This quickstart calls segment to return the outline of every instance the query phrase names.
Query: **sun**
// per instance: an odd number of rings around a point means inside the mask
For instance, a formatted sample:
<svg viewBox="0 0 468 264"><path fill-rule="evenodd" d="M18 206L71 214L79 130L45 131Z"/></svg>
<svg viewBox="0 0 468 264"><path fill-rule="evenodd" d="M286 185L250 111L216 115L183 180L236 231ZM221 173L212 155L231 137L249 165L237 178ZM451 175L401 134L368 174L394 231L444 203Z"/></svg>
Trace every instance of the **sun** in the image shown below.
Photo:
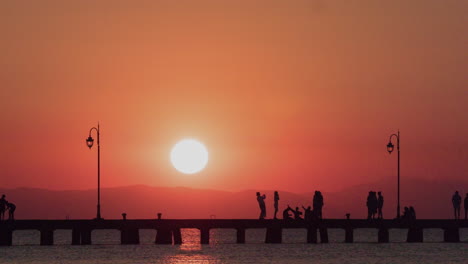
<svg viewBox="0 0 468 264"><path fill-rule="evenodd" d="M208 151L206 147L200 142L196 140L192 139L184 139L175 144L171 151L170 156L171 162L175 169L185 174L193 174L198 172L204 169L208 162Z"/></svg>

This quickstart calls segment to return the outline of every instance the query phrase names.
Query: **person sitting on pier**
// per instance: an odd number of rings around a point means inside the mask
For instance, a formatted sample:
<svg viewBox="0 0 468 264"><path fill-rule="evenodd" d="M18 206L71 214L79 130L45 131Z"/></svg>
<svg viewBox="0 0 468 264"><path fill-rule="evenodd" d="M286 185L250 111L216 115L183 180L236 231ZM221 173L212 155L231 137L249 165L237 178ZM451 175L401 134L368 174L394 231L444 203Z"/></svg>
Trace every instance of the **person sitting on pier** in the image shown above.
<svg viewBox="0 0 468 264"><path fill-rule="evenodd" d="M300 212L299 207L295 207L297 208L294 210L293 209L294 219L297 220L303 220L301 216L301 215L304 213Z"/></svg>
<svg viewBox="0 0 468 264"><path fill-rule="evenodd" d="M283 212L283 219L286 220L291 220L293 219L289 213L289 211L293 212L294 211L288 204L288 206Z"/></svg>
<svg viewBox="0 0 468 264"><path fill-rule="evenodd" d="M257 197L257 200L259 204L260 210L261 211L260 214L259 219L265 219L266 215L266 210L265 201L266 195L265 194L261 195L260 196L260 192L258 192L256 193Z"/></svg>
<svg viewBox="0 0 468 264"><path fill-rule="evenodd" d="M274 219L277 219L278 206L279 198L280 200L278 192L276 190L274 193Z"/></svg>
<svg viewBox="0 0 468 264"><path fill-rule="evenodd" d="M0 220L4 220L5 217L4 217L7 205L8 202L6 201L5 196L4 194L3 194L0 200Z"/></svg>
<svg viewBox="0 0 468 264"><path fill-rule="evenodd" d="M452 197L452 203L454 208L454 212L455 218L456 220L460 219L460 211L461 201L461 197L458 192L457 190L454 195Z"/></svg>
<svg viewBox="0 0 468 264"><path fill-rule="evenodd" d="M8 202L7 205L9 212L9 220L14 220L14 213L16 209L16 208L15 204L11 203Z"/></svg>
<svg viewBox="0 0 468 264"><path fill-rule="evenodd" d="M382 210L384 202L384 198L379 190L378 195L377 203L378 207L377 205L378 213L378 219L383 219L383 214Z"/></svg>
<svg viewBox="0 0 468 264"><path fill-rule="evenodd" d="M409 219L414 221L415 219L416 221L416 214L415 210L413 206L410 206L409 211Z"/></svg>
<svg viewBox="0 0 468 264"><path fill-rule="evenodd" d="M404 220L409 220L410 215L409 208L405 206L404 209L401 219Z"/></svg>
<svg viewBox="0 0 468 264"><path fill-rule="evenodd" d="M304 210L304 220L308 222L312 221L313 217L313 211L311 210L311 206L308 206L306 209L303 205L302 207Z"/></svg>
<svg viewBox="0 0 468 264"><path fill-rule="evenodd" d="M467 220L468 204L468 193L467 193L465 198L464 201L465 216L465 220Z"/></svg>

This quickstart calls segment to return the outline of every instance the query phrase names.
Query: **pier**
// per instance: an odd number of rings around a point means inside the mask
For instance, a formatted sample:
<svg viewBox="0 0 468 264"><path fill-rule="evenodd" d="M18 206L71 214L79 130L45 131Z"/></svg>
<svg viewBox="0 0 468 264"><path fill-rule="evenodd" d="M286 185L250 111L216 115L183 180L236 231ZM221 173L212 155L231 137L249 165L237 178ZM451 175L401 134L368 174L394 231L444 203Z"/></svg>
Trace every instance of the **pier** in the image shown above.
<svg viewBox="0 0 468 264"><path fill-rule="evenodd" d="M282 229L302 228L307 230L307 243L328 243L328 229L342 229L346 232L342 240L347 243L354 243L354 229L371 228L377 229L378 243L388 243L390 239L389 229L408 229L407 242L424 242L424 229L443 229L445 242L460 242L459 228L468 228L468 220L436 220L424 219L407 222L396 220L372 220L350 219L326 219L314 222L286 220L222 219L142 219L126 220L26 220L0 221L0 246L12 246L13 232L19 230L38 230L40 234L40 245L54 245L54 231L63 229L72 230L72 245L92 245L92 231L102 229L112 229L121 231L121 244L140 244L139 229L152 229L157 230L154 244L182 244L181 229L192 228L200 230L200 244L210 244L210 229L233 229L237 231L236 239L237 243L245 243L246 229L266 229L265 243L282 243Z"/></svg>

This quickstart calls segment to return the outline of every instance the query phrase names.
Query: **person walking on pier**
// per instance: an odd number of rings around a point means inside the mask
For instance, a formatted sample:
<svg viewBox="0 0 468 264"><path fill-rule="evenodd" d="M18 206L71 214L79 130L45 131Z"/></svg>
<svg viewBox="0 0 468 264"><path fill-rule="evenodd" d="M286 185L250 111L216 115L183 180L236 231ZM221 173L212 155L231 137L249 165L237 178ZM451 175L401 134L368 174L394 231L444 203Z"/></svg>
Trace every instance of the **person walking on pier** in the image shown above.
<svg viewBox="0 0 468 264"><path fill-rule="evenodd" d="M16 209L16 208L15 204L11 203L8 202L7 205L9 212L9 220L14 220L14 213Z"/></svg>
<svg viewBox="0 0 468 264"><path fill-rule="evenodd" d="M274 194L274 219L277 219L278 206L279 200L280 199L279 196L278 191L275 191Z"/></svg>
<svg viewBox="0 0 468 264"><path fill-rule="evenodd" d="M468 193L467 193L465 198L464 201L465 216L465 220L468 220L467 218L468 212Z"/></svg>
<svg viewBox="0 0 468 264"><path fill-rule="evenodd" d="M4 220L5 216L5 212L7 207L7 203L8 203L5 198L5 195L3 194L0 200L0 220Z"/></svg>
<svg viewBox="0 0 468 264"><path fill-rule="evenodd" d="M378 203L377 203L378 205L377 210L378 208L378 219L383 219L383 214L382 210L384 202L384 198L379 190L378 195L378 200L377 198Z"/></svg>
<svg viewBox="0 0 468 264"><path fill-rule="evenodd" d="M460 211L461 201L461 197L458 192L457 190L454 195L452 197L452 202L454 209L454 211L455 219L458 220L460 219Z"/></svg>
<svg viewBox="0 0 468 264"><path fill-rule="evenodd" d="M266 209L265 202L266 196L265 194L261 195L260 196L260 192L258 192L256 193L257 197L257 200L259 204L260 210L261 211L260 214L259 219L265 219L266 215Z"/></svg>

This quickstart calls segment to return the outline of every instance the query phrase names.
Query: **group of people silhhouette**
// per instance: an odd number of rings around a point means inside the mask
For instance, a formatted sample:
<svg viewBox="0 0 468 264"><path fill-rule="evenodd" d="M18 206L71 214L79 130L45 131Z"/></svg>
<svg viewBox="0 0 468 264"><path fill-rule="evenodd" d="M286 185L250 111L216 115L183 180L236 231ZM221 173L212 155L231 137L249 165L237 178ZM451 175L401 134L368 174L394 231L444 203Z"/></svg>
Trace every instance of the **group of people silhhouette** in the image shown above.
<svg viewBox="0 0 468 264"><path fill-rule="evenodd" d="M456 220L459 220L460 218L460 210L462 201L462 197L460 196L458 191L456 191L452 197L452 202L454 209L454 216ZM465 197L464 202L465 216L465 220L467 220L468 212L468 192Z"/></svg>
<svg viewBox="0 0 468 264"><path fill-rule="evenodd" d="M384 198L381 192L379 191L377 196L376 192L372 191L370 191L367 198L367 203L366 203L368 210L368 219L383 219L383 211L382 211L384 203Z"/></svg>
<svg viewBox="0 0 468 264"><path fill-rule="evenodd" d="M311 206L306 207L302 206L304 212L300 211L299 207L292 208L288 205L286 209L284 210L282 215L284 220L302 220L311 221L315 220L322 219L322 209L324 205L324 201L323 196L320 191L315 191L312 203L312 209ZM266 196L265 194L261 195L259 191L256 194L258 203L260 208L260 214L259 219L266 219L266 207L265 202ZM274 193L274 215L273 219L278 219L277 215L279 208L279 202L280 198L278 193L276 190Z"/></svg>
<svg viewBox="0 0 468 264"><path fill-rule="evenodd" d="M3 195L2 196L0 200L0 220L5 220L5 213L8 209L9 214L8 215L8 219L10 220L14 220L14 213L16 209L16 208L15 204L9 202L4 198L7 196Z"/></svg>
<svg viewBox="0 0 468 264"><path fill-rule="evenodd" d="M324 201L323 196L320 191L316 191L313 197L312 206L306 207L302 206L303 212L298 207L292 208L288 205L282 214L284 220L298 220L313 221L322 219L322 209L324 205ZM368 214L367 218L370 220L377 219L383 219L383 212L384 198L381 192L369 191L366 204L368 210ZM460 215L462 202L462 198L457 190L452 197L452 202L454 209L454 215L456 220L460 220ZM416 220L416 213L413 206L405 206L402 215L401 220L406 221L411 221ZM257 199L260 209L260 214L259 219L266 219L266 207L265 202L266 196L265 194L261 195L260 192L256 192ZM280 198L277 190L274 193L274 214L273 219L278 219L277 214L279 210L279 202ZM463 202L465 211L465 220L468 220L468 192ZM4 201L4 196L2 198Z"/></svg>

